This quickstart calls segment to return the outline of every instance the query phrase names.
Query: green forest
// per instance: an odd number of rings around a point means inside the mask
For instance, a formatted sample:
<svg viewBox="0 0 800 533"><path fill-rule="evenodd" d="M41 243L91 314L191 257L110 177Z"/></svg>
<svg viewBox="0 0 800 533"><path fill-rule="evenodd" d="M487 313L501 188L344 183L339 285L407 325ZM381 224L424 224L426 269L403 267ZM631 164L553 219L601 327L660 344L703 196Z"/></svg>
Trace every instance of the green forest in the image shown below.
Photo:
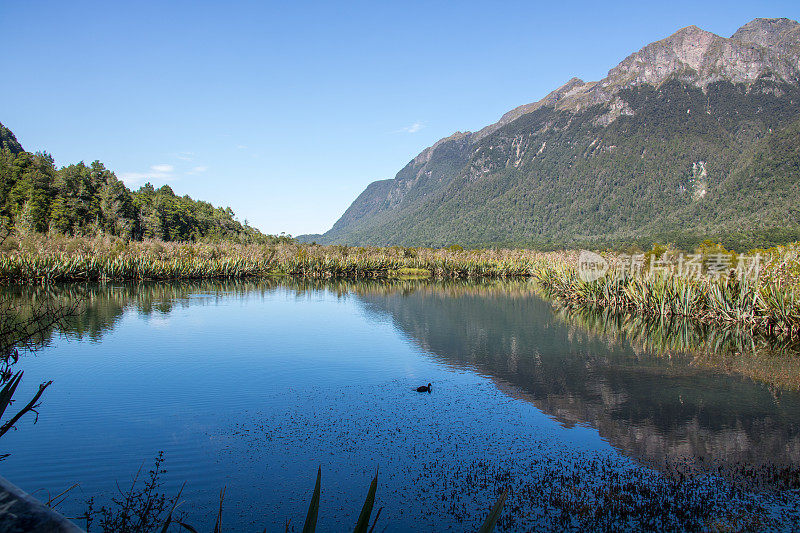
<svg viewBox="0 0 800 533"><path fill-rule="evenodd" d="M210 203L175 194L167 184L157 188L148 183L133 192L98 160L88 165L82 162L57 168L52 156L46 153L32 153L25 151L11 131L0 123L0 223L2 227L20 231L57 232L68 235L92 235L105 234L133 240L152 238L168 241L203 241L230 240L238 242L269 242L282 238L263 234L255 228L239 222L230 208L215 207Z"/></svg>
<svg viewBox="0 0 800 533"><path fill-rule="evenodd" d="M738 251L771 247L800 239L800 87L762 79L750 86L723 81L709 84L704 90L675 79L656 87L644 85L622 90L618 95L629 111L607 124L608 106L594 105L575 113L546 106L521 116L485 137L474 140L467 134L438 143L427 157L414 159L392 179L372 183L356 200L327 234L312 238L322 244L486 247L501 246L542 249L628 247L647 249L655 242L674 244L682 249L693 249L708 238Z"/></svg>

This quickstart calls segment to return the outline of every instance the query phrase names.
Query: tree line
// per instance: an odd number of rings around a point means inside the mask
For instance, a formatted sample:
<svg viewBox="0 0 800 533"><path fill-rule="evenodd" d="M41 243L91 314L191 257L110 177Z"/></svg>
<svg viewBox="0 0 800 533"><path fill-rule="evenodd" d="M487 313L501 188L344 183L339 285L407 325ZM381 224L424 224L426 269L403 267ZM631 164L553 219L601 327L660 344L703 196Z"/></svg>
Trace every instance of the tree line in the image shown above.
<svg viewBox="0 0 800 533"><path fill-rule="evenodd" d="M215 207L211 203L177 195L167 184L156 189L150 182L133 192L116 175L97 160L88 165L83 162L57 168L52 156L46 153L31 153L24 150L11 131L0 123L0 225L22 231L48 232L53 231L70 235L90 235L107 234L127 239L157 238L167 241L230 240L241 242L270 242L291 237L265 235L255 228L239 222L230 208Z"/></svg>

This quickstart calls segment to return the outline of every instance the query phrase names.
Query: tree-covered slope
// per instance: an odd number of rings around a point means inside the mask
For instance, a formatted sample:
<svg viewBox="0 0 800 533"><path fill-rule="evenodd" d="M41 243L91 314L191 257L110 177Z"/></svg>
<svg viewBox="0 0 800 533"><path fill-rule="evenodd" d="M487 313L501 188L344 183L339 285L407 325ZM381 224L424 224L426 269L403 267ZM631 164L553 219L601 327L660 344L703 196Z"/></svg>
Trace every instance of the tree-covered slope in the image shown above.
<svg viewBox="0 0 800 533"><path fill-rule="evenodd" d="M637 52L612 69L606 79L591 84L574 79L541 101L507 113L498 123L475 133L459 133L424 151L392 179L371 184L320 241L351 244L443 246L456 243L464 245L512 244L542 246L609 245L670 240L687 247L708 237L742 249L800 238L797 152L791 149L796 138L800 104L799 24L785 19L758 19L739 30L737 39L725 39L690 26Z"/></svg>
<svg viewBox="0 0 800 533"><path fill-rule="evenodd" d="M25 152L9 129L0 124L0 226L29 231L43 232L54 231L66 234L94 235L102 233L131 239L156 238L171 241L210 239L224 239L242 241L259 241L272 239L253 228L236 221L232 209L215 207L207 202L193 200L188 196L177 196L167 184L156 190L150 183L133 192L98 160L87 166L82 162L57 169L51 155Z"/></svg>
<svg viewBox="0 0 800 533"><path fill-rule="evenodd" d="M13 133L0 122L0 150L6 150L15 155L24 150Z"/></svg>

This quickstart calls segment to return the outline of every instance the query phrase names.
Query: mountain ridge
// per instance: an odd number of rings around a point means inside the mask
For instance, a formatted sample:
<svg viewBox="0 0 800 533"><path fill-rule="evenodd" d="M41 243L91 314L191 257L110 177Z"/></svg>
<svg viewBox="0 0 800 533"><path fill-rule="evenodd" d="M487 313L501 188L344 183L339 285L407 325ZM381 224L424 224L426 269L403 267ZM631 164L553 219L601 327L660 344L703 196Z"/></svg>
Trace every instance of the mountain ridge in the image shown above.
<svg viewBox="0 0 800 533"><path fill-rule="evenodd" d="M372 182L319 240L324 243L367 244L443 245L454 242L470 245L501 243L524 244L540 242L567 244L581 236L603 241L603 228L584 228L583 233L571 232L559 222L542 215L564 207L549 205L544 194L536 193L535 205L519 206L544 179L557 189L581 158L598 160L616 150L616 145L602 142L602 138L617 135L617 130L642 121L641 146L626 146L627 152L606 158L608 163L636 167L635 153L644 156L667 138L701 148L691 162L681 152L673 165L667 161L659 163L670 175L672 189L686 188L675 175L679 164L685 174L700 161L719 181L710 184L703 202L714 203L718 186L731 168L735 154L779 127L786 127L799 113L797 88L800 83L800 24L790 19L756 19L739 28L729 39L690 25L627 56L601 80L587 83L575 77L538 101L511 109L495 123L474 132L457 132L434 143L409 162L394 178ZM709 168L703 160L713 158L707 140L712 139L724 156ZM667 113L676 130L668 132L649 114ZM619 241L624 233L637 238L636 228L618 226L611 241ZM468 231L451 227L451 220L486 226ZM593 188L592 177L584 172L581 199ZM513 220L497 218L492 206L507 212ZM444 227L438 231L425 221L441 219ZM609 173L603 165L591 164L596 174ZM576 153L571 143L586 142L584 148ZM691 212L692 204L675 206ZM613 196L619 190L599 188ZM674 201L674 191L669 191L668 203ZM680 227L673 224L669 231L679 232ZM453 217L442 217L444 207ZM660 132L658 139L647 131ZM735 101L741 110L729 107ZM624 127L615 123L624 118Z"/></svg>

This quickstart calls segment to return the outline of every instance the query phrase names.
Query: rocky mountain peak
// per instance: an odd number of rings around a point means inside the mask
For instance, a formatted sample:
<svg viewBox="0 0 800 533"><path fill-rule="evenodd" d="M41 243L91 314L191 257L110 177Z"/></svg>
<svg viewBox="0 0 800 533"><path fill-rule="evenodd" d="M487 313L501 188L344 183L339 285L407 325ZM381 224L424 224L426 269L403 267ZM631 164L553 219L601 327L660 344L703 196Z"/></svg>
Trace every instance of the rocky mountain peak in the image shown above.
<svg viewBox="0 0 800 533"><path fill-rule="evenodd" d="M693 25L682 28L664 39L651 43L629 56L609 71L607 77L597 82L587 82L575 77L537 102L522 105L504 114L499 121L467 136L468 142L475 142L487 136L520 117L543 107L550 107L575 112L595 104L609 105L609 112L599 121L606 125L628 111L625 104L617 95L621 90L643 84L659 86L670 78L676 78L686 83L703 88L718 81L750 84L763 77L796 84L800 81L800 23L790 19L768 19L760 18L745 24L730 38L725 38ZM422 153L423 159L431 154L427 151Z"/></svg>
<svg viewBox="0 0 800 533"><path fill-rule="evenodd" d="M621 116L634 113L619 95L620 91L639 85L647 84L658 87L669 79L676 79L705 90L710 84L720 81L750 84L761 78L797 84L800 80L800 24L794 20L784 19L756 19L744 25L730 38L725 38L692 25L680 29L668 37L647 45L627 57L609 72L605 78L596 82L585 82L576 76L538 101L520 106L506 113L496 122L476 132L458 132L437 142L424 150L409 163L418 177L429 170L426 166L440 146L453 141L460 145L469 145L477 142L524 115L545 107L576 113L589 106L600 104L607 106L607 111L596 120L597 124L607 126Z"/></svg>
<svg viewBox="0 0 800 533"><path fill-rule="evenodd" d="M719 45L725 40L721 37L692 25L679 30L667 38L650 46L657 51L661 51L668 61L674 58L683 63L690 68L698 72L702 69L704 60L709 51L715 44Z"/></svg>
<svg viewBox="0 0 800 533"><path fill-rule="evenodd" d="M761 63L762 58L759 50L729 40L694 26L689 26L679 30L665 39L649 44L628 57L610 71L607 77L598 84L604 88L611 88L641 84L659 85L668 78L677 74L687 78L702 86L717 80L716 78L727 77L736 82L746 81L738 78L752 78L748 68L752 63Z"/></svg>
<svg viewBox="0 0 800 533"><path fill-rule="evenodd" d="M672 77L702 88L719 81L750 84L761 78L796 84L800 81L800 24L790 19L756 19L739 29L732 38L724 38L695 26L688 26L661 40L652 43L627 57L609 72L606 78L596 83L586 83L558 104L558 108L575 111L592 104L609 104L619 112L622 108L616 95L620 90L642 84L658 86Z"/></svg>
<svg viewBox="0 0 800 533"><path fill-rule="evenodd" d="M456 242L479 245L497 242L603 242L618 239L628 243L632 235L649 237L660 231L670 235L679 228L700 238L710 232L739 234L741 228L766 228L765 220L783 232L796 209L797 157L800 99L800 24L787 19L756 19L727 38L690 25L627 56L600 81L587 82L574 78L539 100L507 111L497 122L473 133L460 131L426 149L390 179L370 183L320 242L441 246ZM755 230L739 243L746 249L761 239L774 238ZM716 212L714 221L699 229L685 225L696 218ZM800 223L790 229L800 236Z"/></svg>
<svg viewBox="0 0 800 533"><path fill-rule="evenodd" d="M741 41L754 43L767 48L773 48L778 47L783 43L787 42L796 46L800 43L800 23L787 18L757 18L741 27L733 34L731 38Z"/></svg>

